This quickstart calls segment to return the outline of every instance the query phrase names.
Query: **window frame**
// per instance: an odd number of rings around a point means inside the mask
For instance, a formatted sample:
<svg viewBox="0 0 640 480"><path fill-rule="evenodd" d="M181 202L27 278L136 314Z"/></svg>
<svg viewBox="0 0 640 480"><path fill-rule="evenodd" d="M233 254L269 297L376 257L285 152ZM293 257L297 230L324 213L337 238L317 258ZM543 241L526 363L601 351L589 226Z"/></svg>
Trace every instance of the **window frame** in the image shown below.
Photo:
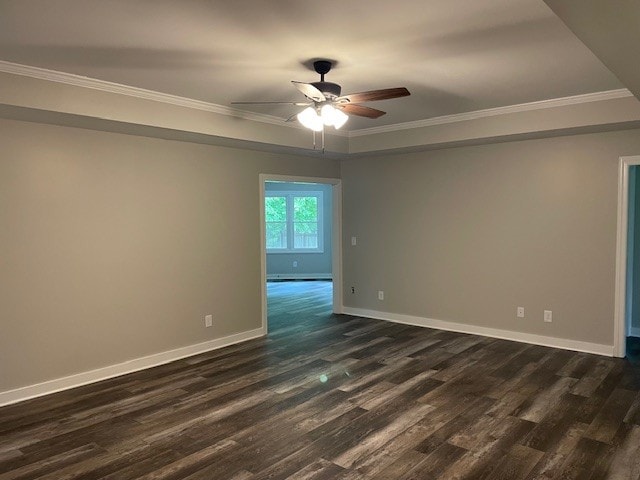
<svg viewBox="0 0 640 480"><path fill-rule="evenodd" d="M271 254L296 254L300 253L311 254L320 254L324 253L324 227L323 204L323 191L298 191L286 191L266 190L264 195L265 223L265 245L266 253ZM317 216L318 244L318 248L294 248L294 197L317 197ZM266 246L266 231L268 222L266 219L266 197L285 197L286 211L287 248L270 248Z"/></svg>

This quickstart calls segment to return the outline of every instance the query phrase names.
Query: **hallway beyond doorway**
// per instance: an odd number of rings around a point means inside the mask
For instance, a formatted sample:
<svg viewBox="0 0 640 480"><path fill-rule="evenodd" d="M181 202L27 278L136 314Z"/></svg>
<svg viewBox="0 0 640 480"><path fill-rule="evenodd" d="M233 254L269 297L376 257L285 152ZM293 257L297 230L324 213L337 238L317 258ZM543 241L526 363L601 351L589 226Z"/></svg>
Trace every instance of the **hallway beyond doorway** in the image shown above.
<svg viewBox="0 0 640 480"><path fill-rule="evenodd" d="M325 280L316 281L267 281L267 291L268 317L270 333L289 325L291 321L307 324L320 318L332 316L333 282Z"/></svg>

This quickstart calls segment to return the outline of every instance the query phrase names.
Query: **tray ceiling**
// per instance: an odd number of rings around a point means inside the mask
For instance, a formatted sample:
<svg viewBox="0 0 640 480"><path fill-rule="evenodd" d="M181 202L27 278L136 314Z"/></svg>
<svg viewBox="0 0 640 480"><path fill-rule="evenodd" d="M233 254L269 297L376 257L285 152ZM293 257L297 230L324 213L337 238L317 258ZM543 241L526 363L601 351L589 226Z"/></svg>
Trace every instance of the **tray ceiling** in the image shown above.
<svg viewBox="0 0 640 480"><path fill-rule="evenodd" d="M310 58L328 58L338 62L326 79L341 84L345 93L404 85L412 92L410 97L370 104L389 113L377 120L353 118L347 125L352 130L402 123L472 111L623 88L621 83L574 35L541 0L415 0L351 2L327 0L321 3L284 0L269 1L137 0L51 0L0 1L0 60L65 72L227 106L233 101L272 100L277 101L298 100L302 98L289 81L317 81L317 75L307 66ZM254 106L245 109L284 118L296 111L290 107Z"/></svg>

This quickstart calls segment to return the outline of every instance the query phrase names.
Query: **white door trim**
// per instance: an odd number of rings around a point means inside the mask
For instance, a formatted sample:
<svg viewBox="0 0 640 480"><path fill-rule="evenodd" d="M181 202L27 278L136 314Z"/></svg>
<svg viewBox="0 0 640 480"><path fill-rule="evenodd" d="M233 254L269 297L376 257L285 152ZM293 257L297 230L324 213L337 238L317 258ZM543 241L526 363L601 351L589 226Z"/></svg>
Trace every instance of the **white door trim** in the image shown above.
<svg viewBox="0 0 640 480"><path fill-rule="evenodd" d="M619 168L618 192L617 235L616 262L615 295L614 318L614 355L618 357L624 357L626 353L626 335L627 331L626 318L626 292L627 270L627 248L628 226L629 196L629 170L631 165L640 165L640 156L626 156L620 157Z"/></svg>
<svg viewBox="0 0 640 480"><path fill-rule="evenodd" d="M265 182L270 181L315 183L320 184L329 184L333 186L332 191L332 266L333 288L333 313L342 313L342 189L341 180L336 178L308 177L268 174L259 174L260 249L261 275L261 303L262 327L264 332L268 334L267 313L266 280L265 212L264 208Z"/></svg>

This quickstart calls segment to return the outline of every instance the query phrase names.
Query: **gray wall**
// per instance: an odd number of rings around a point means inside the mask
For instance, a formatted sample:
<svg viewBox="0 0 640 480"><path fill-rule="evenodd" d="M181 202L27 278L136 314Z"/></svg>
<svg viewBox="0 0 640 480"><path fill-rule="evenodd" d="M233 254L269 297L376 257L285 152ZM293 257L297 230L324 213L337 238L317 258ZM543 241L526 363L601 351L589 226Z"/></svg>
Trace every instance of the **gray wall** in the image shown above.
<svg viewBox="0 0 640 480"><path fill-rule="evenodd" d="M342 163L344 244L344 301L347 306L611 345L613 338L618 156L640 154L640 130L635 130L468 147L411 154L353 159ZM553 310L553 323L542 322L543 309ZM525 306L526 319L516 319L516 306ZM377 300L377 290L385 290L385 301ZM357 235L357 246L352 247L349 238ZM356 286L356 294L350 294L350 286Z"/></svg>
<svg viewBox="0 0 640 480"><path fill-rule="evenodd" d="M37 124L0 120L3 153L0 158L0 392L260 327L259 173L343 178L344 278L345 305L607 344L612 344L618 156L640 154L640 131L614 132L348 160L340 164L332 160L271 154ZM542 323L542 309L554 310L554 323ZM212 312L215 327L204 329L202 316ZM526 306L526 319L515 319L515 306ZM378 289L385 290L385 301L377 301ZM350 247L352 235L358 236L358 246ZM352 284L358 288L354 296L348 290Z"/></svg>
<svg viewBox="0 0 640 480"><path fill-rule="evenodd" d="M259 173L329 177L339 177L339 163L331 160L271 154L69 128L0 120L2 151L0 161L0 392L258 328L261 324L259 185ZM214 314L214 327L204 328L203 315Z"/></svg>
<svg viewBox="0 0 640 480"><path fill-rule="evenodd" d="M324 249L323 253L277 253L267 254L267 275L282 278L305 277L312 278L316 274L331 275L332 269L332 185L266 182L265 189L269 191L323 191L323 243ZM298 262L297 267L293 267L294 260Z"/></svg>

